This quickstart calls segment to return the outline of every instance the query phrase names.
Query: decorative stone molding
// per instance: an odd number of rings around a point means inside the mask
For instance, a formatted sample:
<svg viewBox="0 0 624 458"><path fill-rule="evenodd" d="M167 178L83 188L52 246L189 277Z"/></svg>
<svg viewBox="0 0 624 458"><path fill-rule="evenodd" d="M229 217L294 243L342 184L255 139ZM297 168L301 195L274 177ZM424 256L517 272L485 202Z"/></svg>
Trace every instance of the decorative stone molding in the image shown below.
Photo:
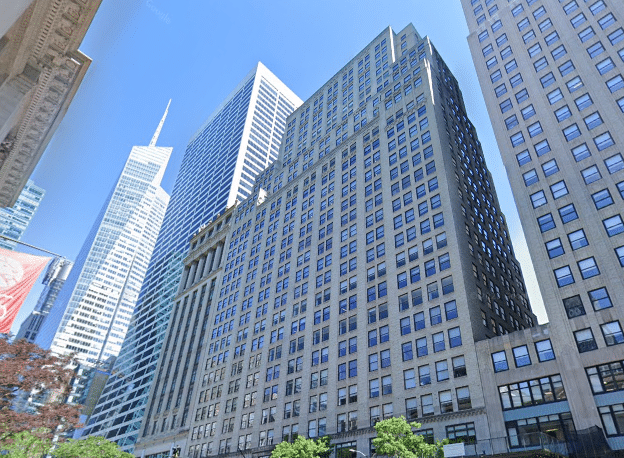
<svg viewBox="0 0 624 458"><path fill-rule="evenodd" d="M91 62L78 48L102 0L35 0L2 39L4 44L3 55L13 57L8 61L0 61L0 72L8 75L5 81L0 84L0 98L10 97L12 102L0 119L0 131L9 141L0 140L0 206L12 206L17 198L66 112Z"/></svg>

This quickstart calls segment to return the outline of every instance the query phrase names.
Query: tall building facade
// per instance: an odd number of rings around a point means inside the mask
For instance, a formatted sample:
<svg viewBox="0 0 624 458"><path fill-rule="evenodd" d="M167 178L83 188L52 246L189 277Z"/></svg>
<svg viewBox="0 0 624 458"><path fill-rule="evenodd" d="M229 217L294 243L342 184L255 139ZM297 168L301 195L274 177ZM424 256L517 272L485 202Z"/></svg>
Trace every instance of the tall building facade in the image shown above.
<svg viewBox="0 0 624 458"><path fill-rule="evenodd" d="M17 334L15 339L25 339L30 342L34 343L42 326L57 298L59 293L66 281L73 265L71 261L64 259L57 258L50 264L42 282L45 285L33 310L29 316L23 321Z"/></svg>
<svg viewBox="0 0 624 458"><path fill-rule="evenodd" d="M624 11L620 2L605 0L583 2L545 0L503 1L461 0L470 32L468 39L481 86L527 239L550 322L549 328L576 429L601 428L613 448L624 448L622 418L624 403L623 384L617 381L623 370L622 356L624 309L620 298L624 296L624 160L621 149L624 142L624 28ZM507 434L523 429L508 421Z"/></svg>
<svg viewBox="0 0 624 458"><path fill-rule="evenodd" d="M330 434L338 457L354 456L352 449L372 456L373 425L381 419L401 415L423 422L422 435L491 443L475 342L535 325L522 277L476 133L468 118L457 82L429 40L409 25L401 31L384 30L288 118L279 159L258 177L251 196L198 232L193 238L158 365L135 456L166 457L173 447L187 457L242 454L267 457L276 443L302 435L310 438Z"/></svg>
<svg viewBox="0 0 624 458"><path fill-rule="evenodd" d="M41 328L35 342L43 348L50 349L56 354L74 353L81 364L93 365L118 355L129 324L167 206L169 197L160 184L172 151L171 147L161 147L156 144L168 111L168 107L149 145L133 147L117 181L113 187L79 253L73 268Z"/></svg>
<svg viewBox="0 0 624 458"><path fill-rule="evenodd" d="M28 180L18 197L14 205L9 208L0 208L0 235L19 241L28 227L34 216L45 195L45 190L35 184L32 180ZM15 249L16 243L1 237L0 238L0 247L11 250Z"/></svg>
<svg viewBox="0 0 624 458"><path fill-rule="evenodd" d="M277 157L281 139L285 132L285 120L302 101L262 64L258 64L215 111L189 142L173 190L171 199L126 340L110 377L85 431L84 435L102 435L117 442L124 450L132 450L135 443L170 315L171 308L183 267L183 260L189 248L189 240L194 233L228 207L250 195L255 184L255 177Z"/></svg>

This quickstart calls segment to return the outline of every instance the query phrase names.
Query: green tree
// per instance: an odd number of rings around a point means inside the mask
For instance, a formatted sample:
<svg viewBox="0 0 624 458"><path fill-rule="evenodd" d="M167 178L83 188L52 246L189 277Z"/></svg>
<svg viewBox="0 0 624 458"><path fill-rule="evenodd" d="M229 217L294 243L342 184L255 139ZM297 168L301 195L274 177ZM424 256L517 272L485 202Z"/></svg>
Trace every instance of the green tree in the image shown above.
<svg viewBox="0 0 624 458"><path fill-rule="evenodd" d="M442 450L442 446L449 440L438 441L434 444L430 444L425 441L425 437L414 433L413 429L419 429L422 424L415 422L409 424L403 416L402 416L390 418L379 422L374 426L378 436L371 441L378 455L382 455L405 458L425 458L441 456Z"/></svg>
<svg viewBox="0 0 624 458"><path fill-rule="evenodd" d="M292 443L285 441L278 444L273 451L270 458L322 458L330 450L329 443L329 437L325 437L315 440L311 439L307 439L302 436L298 436Z"/></svg>
<svg viewBox="0 0 624 458"><path fill-rule="evenodd" d="M55 458L133 458L133 455L122 451L116 443L99 436L90 436L85 439L79 440L70 440L60 444L52 453Z"/></svg>
<svg viewBox="0 0 624 458"><path fill-rule="evenodd" d="M38 458L49 452L52 446L52 440L44 434L39 434L28 431L24 431L14 434L12 434L10 438L6 438L0 442L0 453L6 453L1 457L12 458Z"/></svg>

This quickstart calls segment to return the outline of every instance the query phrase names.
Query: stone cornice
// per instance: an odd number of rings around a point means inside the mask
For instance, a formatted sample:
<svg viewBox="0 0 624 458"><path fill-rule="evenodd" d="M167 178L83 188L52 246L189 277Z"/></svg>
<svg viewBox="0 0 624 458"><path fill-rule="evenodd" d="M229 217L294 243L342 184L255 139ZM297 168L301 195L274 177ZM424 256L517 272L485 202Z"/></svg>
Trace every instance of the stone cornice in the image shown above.
<svg viewBox="0 0 624 458"><path fill-rule="evenodd" d="M9 78L12 82L21 79L28 82L28 77L39 77L33 89L23 87L24 100L21 105L19 113L9 132L10 143L6 143L0 155L0 206L12 206L17 198L66 112L92 60L77 50L102 0L37 0L27 10L9 34L12 40L20 39L13 51L18 51L11 66L12 74Z"/></svg>

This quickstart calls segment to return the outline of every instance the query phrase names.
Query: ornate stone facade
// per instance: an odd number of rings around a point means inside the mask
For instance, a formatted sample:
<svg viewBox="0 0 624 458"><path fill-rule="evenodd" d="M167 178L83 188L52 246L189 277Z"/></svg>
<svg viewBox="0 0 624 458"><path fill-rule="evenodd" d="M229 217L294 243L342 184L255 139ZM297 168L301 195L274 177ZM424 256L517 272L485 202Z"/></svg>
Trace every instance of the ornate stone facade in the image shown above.
<svg viewBox="0 0 624 458"><path fill-rule="evenodd" d="M32 172L70 104L91 62L78 48L102 0L34 0L0 40L0 206L12 206Z"/></svg>

